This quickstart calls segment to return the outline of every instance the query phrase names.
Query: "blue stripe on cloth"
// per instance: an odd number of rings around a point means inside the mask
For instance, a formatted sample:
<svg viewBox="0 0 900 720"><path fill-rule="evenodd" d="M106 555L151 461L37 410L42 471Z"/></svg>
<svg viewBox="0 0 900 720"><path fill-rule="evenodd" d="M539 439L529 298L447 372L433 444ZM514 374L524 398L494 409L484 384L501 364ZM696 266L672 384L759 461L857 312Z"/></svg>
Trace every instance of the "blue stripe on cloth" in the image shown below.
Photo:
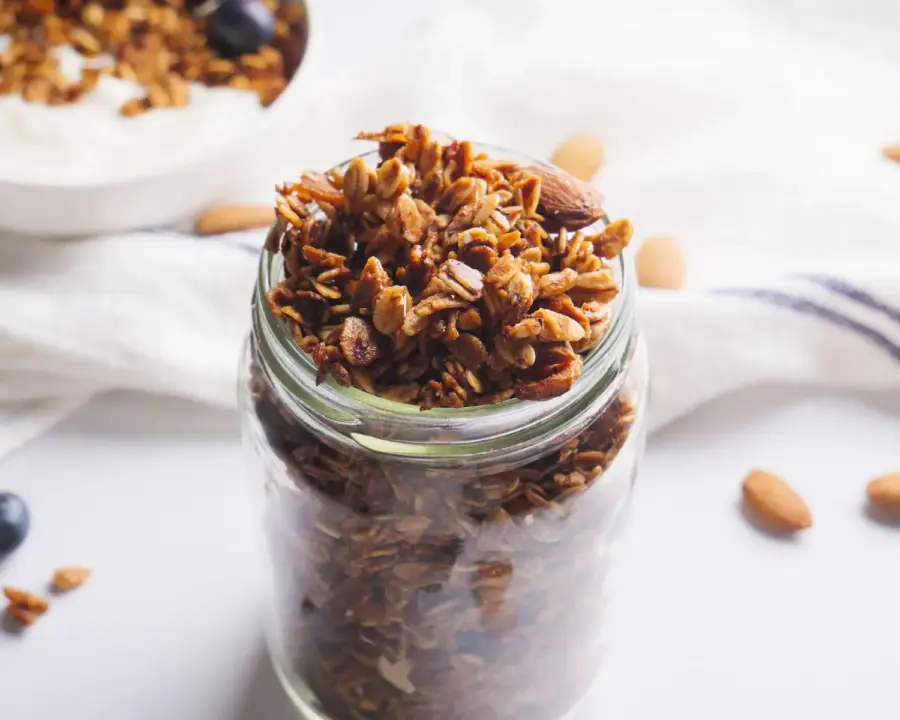
<svg viewBox="0 0 900 720"><path fill-rule="evenodd" d="M780 291L756 288L715 289L712 293L758 300L780 307L804 314L819 318L845 330L849 330L865 338L889 354L895 361L900 362L900 346L893 342L886 336L864 324L842 314L833 309L801 297Z"/></svg>
<svg viewBox="0 0 900 720"><path fill-rule="evenodd" d="M843 279L832 276L816 274L803 274L798 277L813 283L830 291L854 301L886 316L900 325L900 309L891 306L867 292L856 287Z"/></svg>

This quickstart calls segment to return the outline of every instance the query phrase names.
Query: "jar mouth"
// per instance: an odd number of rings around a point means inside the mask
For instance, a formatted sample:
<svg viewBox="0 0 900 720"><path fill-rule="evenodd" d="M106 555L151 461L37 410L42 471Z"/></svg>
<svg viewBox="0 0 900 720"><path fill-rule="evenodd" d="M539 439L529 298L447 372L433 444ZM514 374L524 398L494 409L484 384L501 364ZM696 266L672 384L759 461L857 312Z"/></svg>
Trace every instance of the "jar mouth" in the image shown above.
<svg viewBox="0 0 900 720"><path fill-rule="evenodd" d="M567 409L584 404L611 384L627 355L634 328L634 295L636 283L628 249L616 257L611 265L619 287L619 294L609 305L610 325L601 343L582 356L583 372L567 393L547 400L531 401L512 398L497 403L459 408L437 407L425 410L418 406L390 400L353 387L342 387L330 377L316 386L317 368L312 358L299 347L285 322L274 315L266 299L268 292L283 278L283 256L263 249L260 257L255 295L253 329L258 348L269 373L290 397L299 399L306 410L320 415L329 423L339 423L356 436L350 427L364 417L379 426L378 451L408 455L410 443L423 445L415 454L429 455L438 454L471 454L472 435L485 443L496 442L513 430L517 434L534 425L555 425L554 419ZM519 163L554 168L551 164L493 145L473 142L473 150ZM342 171L357 157L373 163L380 159L377 149L353 157L333 168ZM585 233L600 232L610 221L605 217L583 229Z"/></svg>

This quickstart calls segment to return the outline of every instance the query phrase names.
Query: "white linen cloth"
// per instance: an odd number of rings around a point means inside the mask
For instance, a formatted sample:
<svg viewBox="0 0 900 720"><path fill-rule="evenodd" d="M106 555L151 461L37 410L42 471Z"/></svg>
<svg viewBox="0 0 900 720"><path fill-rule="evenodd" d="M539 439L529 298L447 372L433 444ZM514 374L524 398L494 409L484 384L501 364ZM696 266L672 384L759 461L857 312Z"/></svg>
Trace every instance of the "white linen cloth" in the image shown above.
<svg viewBox="0 0 900 720"><path fill-rule="evenodd" d="M674 4L658 0L556 0L462 0L435 3L405 36L385 44L377 38L340 73L313 56L306 69L316 87L297 101L296 122L259 141L260 168L235 200L271 200L271 177L291 178L306 167L326 167L360 149L348 140L358 131L409 118L463 136L546 156L571 132L594 132L607 146L608 160L598 179L612 217L630 216L640 237L667 233L682 241L688 253L689 288L678 292L640 290L639 306L653 364L652 427L657 427L718 396L743 388L774 383L850 389L900 391L900 168L880 158L880 146L900 139L900 96L895 91L900 48L894 41L900 5L872 0L850 11L841 0L811 3L794 0L692 0ZM97 393L118 388L170 394L228 407L234 405L237 359L249 318L249 300L262 232L202 240L173 230L71 241L0 237L0 455L43 431ZM342 43L341 28L323 25L326 42Z"/></svg>

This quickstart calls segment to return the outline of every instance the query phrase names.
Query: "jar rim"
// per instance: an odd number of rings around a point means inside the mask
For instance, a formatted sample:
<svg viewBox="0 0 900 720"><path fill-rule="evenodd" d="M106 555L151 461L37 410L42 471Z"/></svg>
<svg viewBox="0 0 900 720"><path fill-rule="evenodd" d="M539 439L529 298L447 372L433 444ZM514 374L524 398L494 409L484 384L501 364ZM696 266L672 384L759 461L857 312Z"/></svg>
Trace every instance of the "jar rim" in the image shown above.
<svg viewBox="0 0 900 720"><path fill-rule="evenodd" d="M621 373L617 371L604 382L611 368L617 368L626 357L634 331L634 298L636 282L627 250L614 259L613 270L619 283L619 293L610 305L610 325L601 343L583 356L583 371L570 390L562 395L547 400L530 401L511 398L497 403L456 408L438 407L425 410L418 406L390 400L353 387L341 387L330 377L316 386L317 369L311 357L300 348L285 322L273 313L266 299L268 292L280 279L283 263L282 254L262 249L253 301L253 334L270 378L274 374L278 384L290 397L292 407L321 416L327 424L341 426L341 435L349 435L365 447L364 428L352 428L362 416L381 425L377 445L377 452L409 455L411 444L419 447L413 454L429 456L471 454L473 445L490 445L512 434L519 436L524 428L550 424L572 405L593 404L591 395L599 395ZM473 149L496 157L556 169L553 165L495 145L472 142ZM352 157L331 169L343 171L357 156L368 161L378 158L378 150L372 150ZM477 442L456 437L456 432L467 429L471 435L473 426L479 429ZM583 230L589 232L602 230L609 222L605 216Z"/></svg>

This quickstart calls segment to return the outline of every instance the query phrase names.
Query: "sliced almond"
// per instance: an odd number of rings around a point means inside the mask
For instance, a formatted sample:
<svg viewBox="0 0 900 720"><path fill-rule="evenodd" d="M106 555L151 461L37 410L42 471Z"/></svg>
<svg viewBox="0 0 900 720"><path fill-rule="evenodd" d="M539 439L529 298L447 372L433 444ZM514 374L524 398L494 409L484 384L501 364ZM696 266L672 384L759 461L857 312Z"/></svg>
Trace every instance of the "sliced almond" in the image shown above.
<svg viewBox="0 0 900 720"><path fill-rule="evenodd" d="M605 216L603 205L603 195L595 188L585 183L570 173L541 166L529 166L526 171L541 178L539 208L548 222L570 230L576 230L590 225Z"/></svg>
<svg viewBox="0 0 900 720"><path fill-rule="evenodd" d="M646 239L637 252L635 257L636 269L638 281L640 286L667 289L680 289L684 284L686 269L684 254L680 244L674 239L667 237L655 237Z"/></svg>
<svg viewBox="0 0 900 720"><path fill-rule="evenodd" d="M91 570L88 568L78 567L58 568L54 573L52 583L53 588L58 591L69 591L78 588L87 581L91 574Z"/></svg>
<svg viewBox="0 0 900 720"><path fill-rule="evenodd" d="M779 477L763 470L753 470L745 477L743 485L743 497L746 504L759 519L774 529L788 531L796 531L812 527L812 516L804 500Z"/></svg>
<svg viewBox="0 0 900 720"><path fill-rule="evenodd" d="M382 655L378 659L376 664L379 674L388 682L399 690L406 694L412 694L416 692L416 688L410 680L410 674L413 668L411 662L406 658L401 658L396 662L392 662Z"/></svg>
<svg viewBox="0 0 900 720"><path fill-rule="evenodd" d="M892 512L900 513L900 472L885 475L878 477L871 481L867 487L867 494L871 503L879 507Z"/></svg>
<svg viewBox="0 0 900 720"><path fill-rule="evenodd" d="M552 163L582 180L587 181L596 174L604 160L604 148L598 139L590 135L573 135L558 147L551 158Z"/></svg>
<svg viewBox="0 0 900 720"><path fill-rule="evenodd" d="M226 205L213 208L203 213L195 219L194 232L199 235L212 235L251 229L267 227L275 221L274 211L272 205Z"/></svg>

